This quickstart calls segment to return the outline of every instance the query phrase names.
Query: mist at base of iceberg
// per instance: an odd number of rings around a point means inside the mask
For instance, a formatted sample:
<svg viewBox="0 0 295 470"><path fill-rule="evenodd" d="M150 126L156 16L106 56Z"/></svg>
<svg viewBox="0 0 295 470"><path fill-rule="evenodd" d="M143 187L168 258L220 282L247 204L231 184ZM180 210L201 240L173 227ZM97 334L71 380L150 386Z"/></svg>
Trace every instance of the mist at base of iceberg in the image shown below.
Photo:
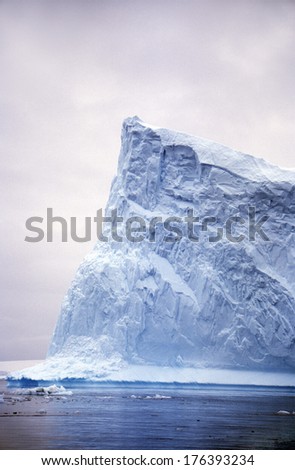
<svg viewBox="0 0 295 470"><path fill-rule="evenodd" d="M246 387L250 386L265 387L295 387L295 377L293 373L288 373L225 369L203 368L168 367L145 365L126 365L112 370L108 368L94 371L92 367L85 367L81 362L75 370L70 371L69 365L64 358L63 368L61 358L58 370L56 362L49 359L43 363L31 368L12 373L7 378L10 385L32 386L36 385L57 383L72 387L84 385L107 386L158 387L179 387L183 388L205 386L239 386Z"/></svg>

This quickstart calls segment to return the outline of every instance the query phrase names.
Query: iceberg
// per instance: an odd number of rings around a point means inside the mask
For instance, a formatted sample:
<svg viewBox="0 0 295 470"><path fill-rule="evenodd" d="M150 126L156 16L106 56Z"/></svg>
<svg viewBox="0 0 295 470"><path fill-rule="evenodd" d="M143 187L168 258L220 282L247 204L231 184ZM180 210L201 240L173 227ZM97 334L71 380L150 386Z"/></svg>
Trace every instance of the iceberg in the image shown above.
<svg viewBox="0 0 295 470"><path fill-rule="evenodd" d="M149 125L136 117L125 119L122 129L122 141L117 175L114 179L99 236L92 252L87 255L78 269L61 309L46 361L32 368L12 373L10 379L52 380L82 379L100 382L229 383L272 383L274 373L281 373L284 378L278 383L294 385L295 353L295 171L274 166L262 159L253 157L201 138Z"/></svg>

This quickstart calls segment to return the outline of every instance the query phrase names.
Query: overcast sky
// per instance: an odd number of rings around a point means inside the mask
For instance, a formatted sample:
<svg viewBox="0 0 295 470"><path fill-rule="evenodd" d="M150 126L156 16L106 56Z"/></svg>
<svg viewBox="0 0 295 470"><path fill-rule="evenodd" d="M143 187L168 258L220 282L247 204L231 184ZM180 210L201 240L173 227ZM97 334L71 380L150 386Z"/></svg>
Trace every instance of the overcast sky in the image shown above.
<svg viewBox="0 0 295 470"><path fill-rule="evenodd" d="M211 139L286 167L294 167L294 60L295 2L284 0L110 0L26 1L0 0L0 98L1 204L1 285L0 360L44 358L46 353L63 297L83 256L91 249L95 240L86 244L54 242L26 243L25 220L32 216L45 216L47 207L52 207L55 214L66 218L94 216L96 209L105 206L111 181L116 171L122 119L135 114L150 123L179 130Z"/></svg>

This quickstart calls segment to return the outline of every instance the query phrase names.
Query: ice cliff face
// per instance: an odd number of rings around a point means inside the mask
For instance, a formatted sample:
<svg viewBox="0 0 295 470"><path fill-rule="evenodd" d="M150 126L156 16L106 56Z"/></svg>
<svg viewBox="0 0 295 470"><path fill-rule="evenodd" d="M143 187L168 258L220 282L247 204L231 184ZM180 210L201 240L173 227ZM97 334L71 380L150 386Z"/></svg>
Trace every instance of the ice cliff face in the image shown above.
<svg viewBox="0 0 295 470"><path fill-rule="evenodd" d="M106 372L111 365L147 364L160 366L234 368L273 370L295 368L295 228L295 172L280 169L263 161L208 141L144 124L137 117L124 121L122 133L122 145L117 176L112 184L106 215L115 209L123 219L117 232L123 241L111 240L110 224L105 224L104 235L110 237L108 242L98 241L94 249L80 266L63 304L49 352L50 361L66 357L73 362L80 359L91 366L102 364ZM135 242L127 239L125 233L127 219L134 216L141 217L149 229L131 233L135 236L145 240ZM263 234L249 227L249 216L254 224L266 215L269 219L263 223ZM170 228L178 228L178 232L166 228L155 217L165 220L169 217L178 217L170 222ZM187 220L188 211L200 220L193 225L194 235Z"/></svg>

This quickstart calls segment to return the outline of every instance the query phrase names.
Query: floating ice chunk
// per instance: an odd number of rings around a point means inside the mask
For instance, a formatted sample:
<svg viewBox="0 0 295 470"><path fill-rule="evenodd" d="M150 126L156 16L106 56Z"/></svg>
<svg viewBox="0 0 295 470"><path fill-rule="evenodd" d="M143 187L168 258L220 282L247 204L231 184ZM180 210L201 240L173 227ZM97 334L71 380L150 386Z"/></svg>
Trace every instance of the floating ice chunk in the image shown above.
<svg viewBox="0 0 295 470"><path fill-rule="evenodd" d="M145 399L158 400L170 399L172 398L171 396L167 396L158 394L154 394L156 395L150 396L149 395L145 397Z"/></svg>
<svg viewBox="0 0 295 470"><path fill-rule="evenodd" d="M25 389L21 389L14 393L17 393L23 395L49 396L68 395L72 395L73 392L65 389L63 386L52 385L48 387L40 387Z"/></svg>
<svg viewBox="0 0 295 470"><path fill-rule="evenodd" d="M154 399L159 399L163 400L166 399L170 399L173 397L169 396L168 396L157 394L154 396Z"/></svg>
<svg viewBox="0 0 295 470"><path fill-rule="evenodd" d="M130 396L130 398L135 399L153 400L160 400L169 399L173 398L171 396L167 396L158 394L152 395L148 395L144 396L140 395L134 395L134 394Z"/></svg>

